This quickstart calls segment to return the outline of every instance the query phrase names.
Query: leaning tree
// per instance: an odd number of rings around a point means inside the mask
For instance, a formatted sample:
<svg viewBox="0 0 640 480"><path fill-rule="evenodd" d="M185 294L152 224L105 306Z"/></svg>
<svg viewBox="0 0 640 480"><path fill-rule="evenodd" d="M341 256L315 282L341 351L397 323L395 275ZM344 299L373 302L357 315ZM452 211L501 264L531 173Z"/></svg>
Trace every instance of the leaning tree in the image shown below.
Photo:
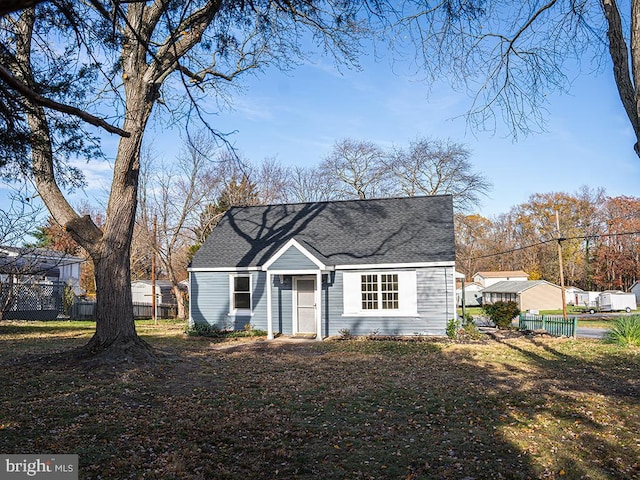
<svg viewBox="0 0 640 480"><path fill-rule="evenodd" d="M14 156L7 159L5 167L11 168L12 161L19 162L21 172L31 175L41 198L55 220L90 254L95 267L96 299L96 332L83 351L93 356L101 353L107 359L151 358L146 344L137 336L133 319L129 257L137 205L141 145L151 114L160 107L174 118L205 118L199 103L206 97L225 95L235 78L271 65L286 69L304 57L312 41L340 61L356 64L360 38L368 33L372 21L383 17L380 5L341 0L272 2L267 0L207 1L202 0L106 1L91 0L85 3L52 0L24 10L4 15L0 20L0 92L12 102L13 110L1 112L0 126L5 131L14 130L26 135L27 158L18 147ZM93 157L102 153L95 148L96 132L81 133L89 123L120 136L113 165L113 174L104 225L99 227L89 216L80 216L68 201L64 186L80 184L81 172L66 169L65 160L70 153Z"/></svg>

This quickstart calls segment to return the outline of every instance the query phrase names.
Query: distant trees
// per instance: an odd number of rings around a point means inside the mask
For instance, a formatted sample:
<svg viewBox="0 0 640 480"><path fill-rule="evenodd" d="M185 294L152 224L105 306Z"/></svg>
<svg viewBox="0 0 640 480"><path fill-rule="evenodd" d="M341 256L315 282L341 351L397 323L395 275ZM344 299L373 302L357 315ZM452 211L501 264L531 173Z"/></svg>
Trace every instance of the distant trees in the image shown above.
<svg viewBox="0 0 640 480"><path fill-rule="evenodd" d="M492 186L489 180L474 169L470 160L471 152L463 145L450 141L436 140L422 137L410 142L408 147L396 146L386 150L372 142L344 139L336 142L331 151L323 160L318 169L319 179L334 188L332 198L373 198L377 197L452 194L456 211L468 211L480 205L482 196L486 195Z"/></svg>
<svg viewBox="0 0 640 480"><path fill-rule="evenodd" d="M358 199L372 198L386 196L385 183L387 179L384 160L386 155L381 148L372 142L368 141L359 141L347 138L336 142L331 151L320 164L319 169L322 178L334 183L334 194L336 198L351 198L355 195Z"/></svg>
<svg viewBox="0 0 640 480"><path fill-rule="evenodd" d="M419 138L410 142L408 148L394 147L384 163L385 167L392 173L396 190L403 196L453 194L456 211L469 211L480 205L482 196L487 194L491 187L490 181L483 175L475 171L470 161L471 153L464 145L450 141L436 140L425 138Z"/></svg>
<svg viewBox="0 0 640 480"><path fill-rule="evenodd" d="M488 219L477 215L456 215L456 240L458 268L468 276L482 270L524 270L534 279L544 279L559 283L559 273L556 242L558 236L562 237L565 284L587 289L628 289L634 281L640 278L640 197L607 197L603 190L593 190L584 187L574 194L560 192L532 195L527 202L514 206L507 212L492 219ZM556 229L555 211L559 217L560 233Z"/></svg>
<svg viewBox="0 0 640 480"><path fill-rule="evenodd" d="M218 149L213 138L207 132L201 131L188 137L179 155L169 162L162 161L149 155L143 163L143 170L141 175L140 198L132 247L142 242L148 255L155 254L158 270L162 274L157 277L169 280L172 285L172 291L177 301L179 318L186 318L184 291L178 284L187 278L188 250L194 242L194 226L206 210L208 201L220 186L221 180L214 160ZM148 270L144 278L151 277Z"/></svg>

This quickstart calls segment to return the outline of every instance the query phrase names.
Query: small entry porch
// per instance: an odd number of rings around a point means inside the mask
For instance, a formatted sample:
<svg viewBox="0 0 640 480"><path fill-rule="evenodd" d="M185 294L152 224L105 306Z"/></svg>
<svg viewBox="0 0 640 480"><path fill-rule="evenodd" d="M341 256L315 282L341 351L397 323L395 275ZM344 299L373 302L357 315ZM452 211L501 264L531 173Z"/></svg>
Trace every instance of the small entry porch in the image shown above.
<svg viewBox="0 0 640 480"><path fill-rule="evenodd" d="M322 290L322 272L318 270L313 272L306 271L267 271L267 312L267 340L274 340L274 309L279 311L281 306L274 303L280 301L273 296L274 279L277 275L281 279L286 277L291 283L291 307L281 311L283 322L291 322L291 333L294 337L322 339L322 304L321 300Z"/></svg>

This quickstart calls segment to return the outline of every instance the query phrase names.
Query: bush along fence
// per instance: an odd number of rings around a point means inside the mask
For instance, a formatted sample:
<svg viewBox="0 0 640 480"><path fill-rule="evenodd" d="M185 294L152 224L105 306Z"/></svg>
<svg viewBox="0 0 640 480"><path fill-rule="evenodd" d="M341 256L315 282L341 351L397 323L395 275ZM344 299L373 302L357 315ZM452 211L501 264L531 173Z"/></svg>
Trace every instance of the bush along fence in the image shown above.
<svg viewBox="0 0 640 480"><path fill-rule="evenodd" d="M94 320L95 301L75 301L71 309L70 318L74 320ZM151 304L134 303L133 302L134 319L151 319L153 311ZM156 306L157 314L157 318L175 318L177 315L177 306L170 304L160 304Z"/></svg>
<svg viewBox="0 0 640 480"><path fill-rule="evenodd" d="M544 330L552 336L560 336L575 337L577 329L577 317L567 317L566 319L560 315L542 315L520 314L519 319L519 330Z"/></svg>

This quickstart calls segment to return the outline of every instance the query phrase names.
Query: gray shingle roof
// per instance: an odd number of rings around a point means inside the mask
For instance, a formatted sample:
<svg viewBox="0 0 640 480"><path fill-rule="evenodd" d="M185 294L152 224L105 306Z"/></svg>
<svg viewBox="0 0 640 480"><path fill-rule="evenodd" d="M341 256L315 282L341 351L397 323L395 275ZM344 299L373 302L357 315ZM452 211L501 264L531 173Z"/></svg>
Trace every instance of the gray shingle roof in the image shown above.
<svg viewBox="0 0 640 480"><path fill-rule="evenodd" d="M482 293L520 293L539 284L546 284L556 286L560 288L559 286L543 280L530 280L526 281L504 281L498 282L482 289Z"/></svg>
<svg viewBox="0 0 640 480"><path fill-rule="evenodd" d="M191 268L213 268L261 266L289 240L294 238L326 265L382 264L451 261L455 260L452 199L450 195L306 203L264 206L236 207L229 210L214 229L192 260Z"/></svg>

